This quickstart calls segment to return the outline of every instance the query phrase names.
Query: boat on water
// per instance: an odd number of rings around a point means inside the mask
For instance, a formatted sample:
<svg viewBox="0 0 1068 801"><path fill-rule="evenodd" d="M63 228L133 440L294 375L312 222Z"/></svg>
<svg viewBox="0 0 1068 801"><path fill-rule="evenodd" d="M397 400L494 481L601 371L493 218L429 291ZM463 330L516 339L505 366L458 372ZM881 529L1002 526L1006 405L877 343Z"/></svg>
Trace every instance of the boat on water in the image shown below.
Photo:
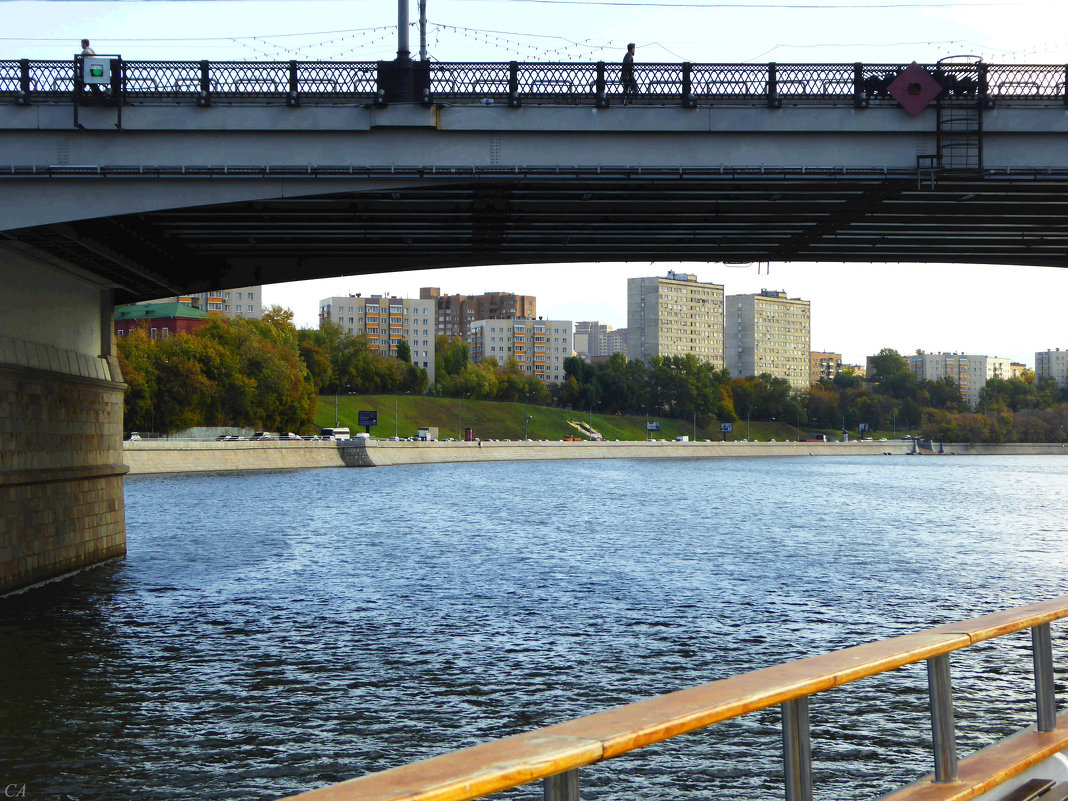
<svg viewBox="0 0 1068 801"><path fill-rule="evenodd" d="M785 795L787 801L807 801L813 797L808 708L808 696L911 664L926 661L935 771L932 775L882 797L883 801L1067 801L1068 785L1068 712L1056 715L1051 624L1068 616L1068 595L1051 600L770 667L653 698L292 796L289 801L466 801L541 780L546 801L579 801L580 769L674 737L773 706L781 706ZM959 761L957 756L949 654L1025 629L1031 632L1036 724Z"/></svg>

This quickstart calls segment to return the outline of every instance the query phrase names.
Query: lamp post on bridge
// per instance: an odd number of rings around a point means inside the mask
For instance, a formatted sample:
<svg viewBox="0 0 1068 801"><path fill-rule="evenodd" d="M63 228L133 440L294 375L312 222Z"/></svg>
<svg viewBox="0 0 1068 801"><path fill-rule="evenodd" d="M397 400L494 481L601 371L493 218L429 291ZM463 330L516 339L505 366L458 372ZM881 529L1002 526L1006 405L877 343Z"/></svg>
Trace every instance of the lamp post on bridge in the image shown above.
<svg viewBox="0 0 1068 801"><path fill-rule="evenodd" d="M409 36L409 0L398 0L398 44L397 61L410 61Z"/></svg>

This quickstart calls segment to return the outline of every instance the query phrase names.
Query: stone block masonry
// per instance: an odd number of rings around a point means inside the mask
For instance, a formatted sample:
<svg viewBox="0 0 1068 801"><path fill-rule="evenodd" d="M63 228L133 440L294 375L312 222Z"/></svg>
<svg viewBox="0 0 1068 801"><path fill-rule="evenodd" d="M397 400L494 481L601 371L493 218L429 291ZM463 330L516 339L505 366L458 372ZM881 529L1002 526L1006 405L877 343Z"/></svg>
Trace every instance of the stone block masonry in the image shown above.
<svg viewBox="0 0 1068 801"><path fill-rule="evenodd" d="M124 384L110 379L106 360L71 359L54 348L55 353L41 352L37 361L21 360L35 365L0 363L0 595L126 554L122 476L128 471L122 462L122 424Z"/></svg>

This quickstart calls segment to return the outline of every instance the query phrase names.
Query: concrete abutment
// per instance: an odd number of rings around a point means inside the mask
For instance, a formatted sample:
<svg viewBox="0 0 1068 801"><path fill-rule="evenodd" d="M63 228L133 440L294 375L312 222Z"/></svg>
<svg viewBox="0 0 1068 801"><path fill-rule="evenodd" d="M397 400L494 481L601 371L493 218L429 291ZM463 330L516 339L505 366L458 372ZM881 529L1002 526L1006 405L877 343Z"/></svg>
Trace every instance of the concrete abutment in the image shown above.
<svg viewBox="0 0 1068 801"><path fill-rule="evenodd" d="M125 555L126 548L123 485L123 399L125 388L113 351L111 290L96 279L69 265L22 248L0 245L0 282L6 289L0 300L0 595Z"/></svg>

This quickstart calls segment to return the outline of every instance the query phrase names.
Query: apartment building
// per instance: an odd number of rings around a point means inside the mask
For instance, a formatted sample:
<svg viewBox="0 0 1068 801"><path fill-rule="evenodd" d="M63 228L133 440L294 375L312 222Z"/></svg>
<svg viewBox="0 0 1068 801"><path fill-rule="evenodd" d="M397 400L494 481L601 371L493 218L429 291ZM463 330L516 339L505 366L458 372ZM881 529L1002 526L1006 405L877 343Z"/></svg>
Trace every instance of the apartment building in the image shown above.
<svg viewBox="0 0 1068 801"><path fill-rule="evenodd" d="M572 355L573 325L571 321L514 319L491 319L474 321L470 326L467 338L470 348L470 361L476 364L488 358L495 358L500 366L504 366L509 360L515 360L523 373L535 376L547 384L559 383L564 380L564 360Z"/></svg>
<svg viewBox="0 0 1068 801"><path fill-rule="evenodd" d="M178 303L205 311L212 316L219 316L229 319L243 318L248 319L262 319L262 285L232 289L183 294L145 302L153 304L168 303Z"/></svg>
<svg viewBox="0 0 1068 801"><path fill-rule="evenodd" d="M699 282L697 276L669 271L665 277L628 278L627 355L629 359L640 359L646 362L654 356L666 357L691 354L700 360L709 362L718 370L724 366L723 314L724 302L723 285Z"/></svg>
<svg viewBox="0 0 1068 801"><path fill-rule="evenodd" d="M397 342L403 339L410 345L412 363L426 370L430 383L434 382L435 342L434 315L437 307L432 299L410 299L377 295L365 297L358 293L319 300L319 326L327 322L339 325L346 334L367 336L371 347L384 356L397 357Z"/></svg>
<svg viewBox="0 0 1068 801"><path fill-rule="evenodd" d="M832 380L843 370L842 355L837 353L811 351L809 360L810 364L810 381L813 386L823 379Z"/></svg>
<svg viewBox="0 0 1068 801"><path fill-rule="evenodd" d="M940 353L921 353L908 356L909 367L914 377L920 381L937 381L949 376L960 388L962 398L969 407L974 409L978 404L980 393L988 380L992 378L1008 379L1012 377L1011 359L975 354Z"/></svg>
<svg viewBox="0 0 1068 801"><path fill-rule="evenodd" d="M763 290L759 293L726 296L725 335L726 365L734 377L744 377L765 373L788 380L795 389L807 389L810 385L810 302L799 298L789 298L784 291Z"/></svg>
<svg viewBox="0 0 1068 801"><path fill-rule="evenodd" d="M1068 388L1068 350L1057 349L1049 350L1035 353L1035 378L1052 378L1056 381L1059 388L1063 389Z"/></svg>
<svg viewBox="0 0 1068 801"><path fill-rule="evenodd" d="M438 334L453 337L466 338L470 326L475 320L494 319L513 319L518 318L537 319L536 297L503 292L493 292L476 295L442 295L438 287L425 287L420 289L420 299L435 301L435 330Z"/></svg>
<svg viewBox="0 0 1068 801"><path fill-rule="evenodd" d="M848 370L856 376L860 378L865 378L867 374L867 364L844 364L842 366L842 370Z"/></svg>
<svg viewBox="0 0 1068 801"><path fill-rule="evenodd" d="M610 338L615 329L612 325L597 321L581 321L574 323L574 350L576 355L588 361L607 358L614 352L610 348Z"/></svg>
<svg viewBox="0 0 1068 801"><path fill-rule="evenodd" d="M627 354L628 338L628 328L620 328L609 331L606 338L606 347L608 356L618 353Z"/></svg>

